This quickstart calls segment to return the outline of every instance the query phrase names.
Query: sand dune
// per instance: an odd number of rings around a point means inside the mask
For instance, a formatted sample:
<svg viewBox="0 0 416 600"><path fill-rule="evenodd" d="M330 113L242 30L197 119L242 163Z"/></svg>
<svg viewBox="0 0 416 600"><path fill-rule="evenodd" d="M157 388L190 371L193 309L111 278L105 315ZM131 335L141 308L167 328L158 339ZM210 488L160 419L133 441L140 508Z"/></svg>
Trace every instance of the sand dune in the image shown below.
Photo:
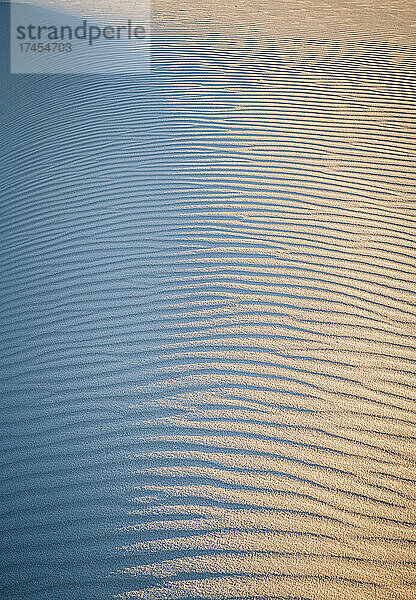
<svg viewBox="0 0 416 600"><path fill-rule="evenodd" d="M7 426L3 454L4 573L6 597L50 600L119 598L164 599L411 600L415 590L415 322L415 223L414 64L405 43L326 36L325 40L300 36L239 41L192 32L162 31L170 9L157 6L152 69L150 76L31 76L10 78L2 132L9 149L3 157L2 217L3 417ZM410 35L410 3L373 7L349 2L345 7L332 3L307 5L313 23L332 11L353 13L358 23L364 16L382 30L403 20L403 36ZM215 3L220 16L230 8ZM250 6L265 15L261 2Z"/></svg>

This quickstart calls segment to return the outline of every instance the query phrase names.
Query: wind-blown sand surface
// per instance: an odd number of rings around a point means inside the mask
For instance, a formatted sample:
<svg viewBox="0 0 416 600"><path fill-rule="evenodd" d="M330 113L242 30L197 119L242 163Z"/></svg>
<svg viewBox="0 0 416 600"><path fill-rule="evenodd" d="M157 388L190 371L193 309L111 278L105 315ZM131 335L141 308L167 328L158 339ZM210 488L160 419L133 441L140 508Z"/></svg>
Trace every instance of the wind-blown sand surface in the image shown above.
<svg viewBox="0 0 416 600"><path fill-rule="evenodd" d="M411 600L415 593L415 272L415 175L414 68L410 3L389 2L382 8L351 2L344 5L356 21L343 21L341 4L290 3L311 18L309 35L304 20L281 12L285 31L273 26L279 14L275 4L250 4L269 17L258 38L253 34L257 20L236 1L246 26L241 34L236 13L219 3L198 9L198 19L188 6L155 5L152 73L148 76L3 76L3 148L1 189L3 360L3 523L4 597L15 600L189 599Z"/></svg>

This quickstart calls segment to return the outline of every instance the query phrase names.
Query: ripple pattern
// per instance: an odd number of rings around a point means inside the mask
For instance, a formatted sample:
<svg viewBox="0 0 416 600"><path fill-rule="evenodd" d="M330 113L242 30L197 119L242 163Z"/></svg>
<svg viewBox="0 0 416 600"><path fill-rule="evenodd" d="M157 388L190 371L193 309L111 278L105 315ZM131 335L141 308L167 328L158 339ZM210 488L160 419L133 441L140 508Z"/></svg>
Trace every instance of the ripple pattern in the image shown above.
<svg viewBox="0 0 416 600"><path fill-rule="evenodd" d="M13 77L5 100L2 133L9 145L2 157L3 184L1 189L3 358L4 480L2 500L6 596L14 599L223 600L412 600L415 590L415 272L415 217L414 68L410 50L371 42L349 46L309 39L305 53L291 61L292 38L268 48L248 44L233 50L213 41L181 44L177 38L156 37L150 77Z"/></svg>

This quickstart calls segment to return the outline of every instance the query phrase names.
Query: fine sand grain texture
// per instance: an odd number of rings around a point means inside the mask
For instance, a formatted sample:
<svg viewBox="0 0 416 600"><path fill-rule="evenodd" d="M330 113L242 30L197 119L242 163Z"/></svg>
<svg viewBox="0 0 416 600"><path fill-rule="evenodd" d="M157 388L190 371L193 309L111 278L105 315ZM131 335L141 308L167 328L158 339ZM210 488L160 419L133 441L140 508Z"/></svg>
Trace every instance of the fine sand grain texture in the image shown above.
<svg viewBox="0 0 416 600"><path fill-rule="evenodd" d="M415 543L416 404L415 399L416 309L415 304L416 248L414 7L411 2L154 2L153 11L152 71L149 76L1 75L6 84L3 99L1 216L2 251L2 415L5 432L2 443L3 595L9 600L411 600L416 596ZM42 2L38 5L77 12L82 2ZM120 21L131 9L131 0L116 9Z"/></svg>

